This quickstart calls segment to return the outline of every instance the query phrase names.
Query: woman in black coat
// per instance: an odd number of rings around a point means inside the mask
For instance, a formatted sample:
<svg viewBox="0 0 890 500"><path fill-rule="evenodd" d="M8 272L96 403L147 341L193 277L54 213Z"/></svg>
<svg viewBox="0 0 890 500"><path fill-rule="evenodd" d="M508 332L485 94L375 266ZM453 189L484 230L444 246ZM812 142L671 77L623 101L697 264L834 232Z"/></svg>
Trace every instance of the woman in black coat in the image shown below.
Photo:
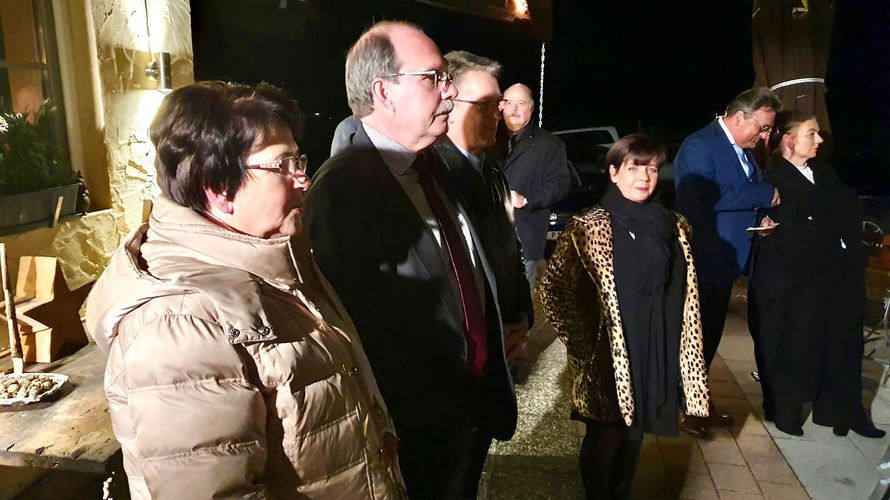
<svg viewBox="0 0 890 500"><path fill-rule="evenodd" d="M752 281L761 330L763 354L767 367L768 380L761 381L772 388L773 401L765 401L766 419L774 419L777 429L792 435L802 435L802 407L806 403L813 401L813 423L833 427L836 435L847 435L848 429L867 437L883 437L885 433L874 426L861 402L862 317L864 302L864 253L860 243L861 205L855 194L844 185L830 166L814 159L822 141L817 120L810 114L799 111L787 111L777 114L774 159L764 178L780 191L781 204L770 210L769 215L779 225L774 232L758 239Z"/></svg>

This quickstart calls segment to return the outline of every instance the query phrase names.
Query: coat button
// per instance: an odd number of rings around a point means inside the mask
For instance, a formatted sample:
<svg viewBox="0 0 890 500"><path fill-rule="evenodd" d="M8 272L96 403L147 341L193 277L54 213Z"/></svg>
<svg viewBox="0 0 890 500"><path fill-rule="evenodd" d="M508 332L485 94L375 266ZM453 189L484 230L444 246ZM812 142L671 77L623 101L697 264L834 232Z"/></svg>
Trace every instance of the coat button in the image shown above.
<svg viewBox="0 0 890 500"><path fill-rule="evenodd" d="M382 448L380 448L377 450L378 456L382 457L384 454L384 449Z"/></svg>
<svg viewBox="0 0 890 500"><path fill-rule="evenodd" d="M258 331L261 336L268 336L271 332L271 328L268 326L264 325L260 327L259 326Z"/></svg>
<svg viewBox="0 0 890 500"><path fill-rule="evenodd" d="M350 374L354 376L358 374L359 370L358 367L352 367L349 372Z"/></svg>
<svg viewBox="0 0 890 500"><path fill-rule="evenodd" d="M233 327L229 329L229 336L230 340L235 340L240 334L240 330L237 329Z"/></svg>

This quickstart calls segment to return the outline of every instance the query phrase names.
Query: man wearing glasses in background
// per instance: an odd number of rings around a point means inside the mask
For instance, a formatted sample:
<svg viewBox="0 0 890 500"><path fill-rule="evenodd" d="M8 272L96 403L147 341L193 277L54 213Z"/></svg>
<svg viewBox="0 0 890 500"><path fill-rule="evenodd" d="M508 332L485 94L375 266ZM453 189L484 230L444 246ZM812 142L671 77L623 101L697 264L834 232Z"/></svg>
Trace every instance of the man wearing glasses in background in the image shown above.
<svg viewBox="0 0 890 500"><path fill-rule="evenodd" d="M459 95L450 114L447 136L442 136L435 146L448 168L449 176L456 184L469 205L471 219L477 228L497 282L497 300L503 322L506 357L509 364L519 363L524 355L530 326L533 318L533 309L529 285L525 277L520 244L513 220L513 209L508 185L500 168L485 156L484 150L495 145L500 113L501 94L497 78L501 68L499 62L464 51L452 51L445 55ZM474 462L475 469L481 474L489 443L482 443ZM467 498L475 498L475 491L467 491Z"/></svg>
<svg viewBox="0 0 890 500"><path fill-rule="evenodd" d="M705 361L710 366L721 340L733 284L738 277L749 273L753 231L746 231L747 227L774 225L768 217L758 221L757 209L774 207L780 202L779 193L773 186L762 182L762 171L756 163L752 150L760 140L767 140L781 105L779 97L767 88L761 87L744 91L734 98L726 108L725 114L691 135L682 144L674 160L677 210L687 217L693 228L691 240L698 275ZM765 367L756 325L754 301L748 290L749 329L754 340L757 365L764 392L764 409L767 418L771 418L771 394L766 384ZM681 429L697 437L707 435L707 425L731 426L734 418L712 407L709 419L703 420L689 416L681 421Z"/></svg>
<svg viewBox="0 0 890 500"><path fill-rule="evenodd" d="M532 119L534 106L531 88L517 82L503 93L502 109L503 119L508 132L507 157L501 165L511 190L512 204L515 210L516 226L522 246L526 275L532 289L536 286L538 266L544 260L546 236L549 225L550 207L564 197L570 189L571 175L568 166L565 145L559 138L536 126Z"/></svg>
<svg viewBox="0 0 890 500"><path fill-rule="evenodd" d="M346 62L346 86L349 106L360 123L346 136L338 153L322 166L306 199L305 216L318 265L338 292L359 333L400 440L399 460L410 499L461 499L474 497L480 474L479 454L483 461L491 439L510 440L516 428L517 406L505 359L496 277L467 202L449 175L432 144L448 130L448 118L458 94L444 60L434 42L413 25L399 22L379 22L364 33L349 51Z"/></svg>

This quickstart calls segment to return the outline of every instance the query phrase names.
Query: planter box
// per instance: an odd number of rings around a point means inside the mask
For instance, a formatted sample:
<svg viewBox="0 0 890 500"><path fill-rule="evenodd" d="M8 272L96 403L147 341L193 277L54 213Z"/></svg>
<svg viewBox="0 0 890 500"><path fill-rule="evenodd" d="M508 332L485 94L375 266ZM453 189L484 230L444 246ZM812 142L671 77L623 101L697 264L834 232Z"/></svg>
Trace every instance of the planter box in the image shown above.
<svg viewBox="0 0 890 500"><path fill-rule="evenodd" d="M64 196L60 217L75 213L79 184L68 185L50 188L38 191L4 196L0 196L0 228L7 228L43 222L49 223L53 220L58 198Z"/></svg>

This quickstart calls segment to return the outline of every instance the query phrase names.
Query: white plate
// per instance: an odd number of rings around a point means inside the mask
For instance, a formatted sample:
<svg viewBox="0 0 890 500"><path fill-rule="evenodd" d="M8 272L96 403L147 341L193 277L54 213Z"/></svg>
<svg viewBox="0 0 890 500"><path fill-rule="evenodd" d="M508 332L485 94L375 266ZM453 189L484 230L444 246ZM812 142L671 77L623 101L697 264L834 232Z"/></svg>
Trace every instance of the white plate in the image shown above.
<svg viewBox="0 0 890 500"><path fill-rule="evenodd" d="M27 404L36 402L49 397L56 392L68 381L68 376L54 373L23 373L21 374L8 374L0 376L0 383L9 378L27 376L34 376L41 375L49 377L53 381L53 386L45 392L35 397L18 397L5 399L0 397L0 406L18 404Z"/></svg>

